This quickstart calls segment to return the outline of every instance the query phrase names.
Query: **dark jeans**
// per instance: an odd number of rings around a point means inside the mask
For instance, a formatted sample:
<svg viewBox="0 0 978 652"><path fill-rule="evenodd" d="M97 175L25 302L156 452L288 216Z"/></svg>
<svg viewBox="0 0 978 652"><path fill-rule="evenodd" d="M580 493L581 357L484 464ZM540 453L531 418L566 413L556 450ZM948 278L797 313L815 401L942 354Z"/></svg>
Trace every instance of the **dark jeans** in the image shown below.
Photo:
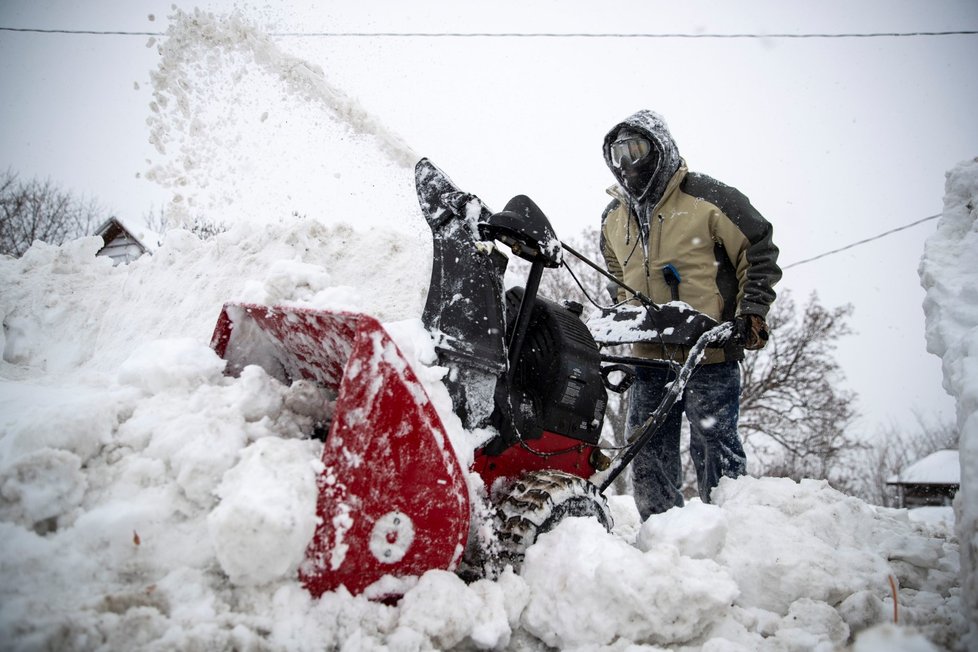
<svg viewBox="0 0 978 652"><path fill-rule="evenodd" d="M741 381L740 370L737 361L702 366L695 370L686 386L683 396L677 401L653 439L632 461L635 500L643 520L655 513L661 513L672 507L683 505L680 451L681 417L685 413L690 425L690 454L696 471L699 494L703 502L709 502L709 493L722 476L737 477L746 474L746 457L737 430ZM640 367L635 382L630 390L628 416L627 420L629 431L645 421L662 399L666 384L676 379L670 370Z"/></svg>

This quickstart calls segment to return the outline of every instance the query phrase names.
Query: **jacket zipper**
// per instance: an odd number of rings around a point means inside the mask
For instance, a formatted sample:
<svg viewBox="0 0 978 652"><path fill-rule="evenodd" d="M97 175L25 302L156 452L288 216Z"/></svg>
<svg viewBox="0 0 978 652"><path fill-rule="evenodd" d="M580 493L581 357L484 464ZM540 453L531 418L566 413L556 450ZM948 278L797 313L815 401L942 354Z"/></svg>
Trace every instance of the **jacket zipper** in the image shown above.
<svg viewBox="0 0 978 652"><path fill-rule="evenodd" d="M656 251L655 255L656 259L661 259L661 244L663 237L664 219L661 213L657 215L658 221L658 235L656 245Z"/></svg>
<svg viewBox="0 0 978 652"><path fill-rule="evenodd" d="M654 228L650 224L649 235L650 241L655 236L654 258L658 260L661 259L661 248L663 225L664 219L661 213L657 215L658 225ZM646 284L648 296L653 297L651 278L651 271L650 267L651 257L647 257L645 261Z"/></svg>

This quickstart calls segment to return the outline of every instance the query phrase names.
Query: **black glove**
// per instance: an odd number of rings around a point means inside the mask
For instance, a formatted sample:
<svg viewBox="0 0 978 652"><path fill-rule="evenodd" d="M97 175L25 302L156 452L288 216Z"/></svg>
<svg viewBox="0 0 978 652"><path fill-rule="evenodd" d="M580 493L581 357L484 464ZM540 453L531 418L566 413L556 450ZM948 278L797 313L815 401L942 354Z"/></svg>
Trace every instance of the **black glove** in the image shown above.
<svg viewBox="0 0 978 652"><path fill-rule="evenodd" d="M748 350L757 350L763 348L766 344L769 338L769 334L765 320L760 315L752 314L744 314L736 317L734 321L733 337L735 342Z"/></svg>

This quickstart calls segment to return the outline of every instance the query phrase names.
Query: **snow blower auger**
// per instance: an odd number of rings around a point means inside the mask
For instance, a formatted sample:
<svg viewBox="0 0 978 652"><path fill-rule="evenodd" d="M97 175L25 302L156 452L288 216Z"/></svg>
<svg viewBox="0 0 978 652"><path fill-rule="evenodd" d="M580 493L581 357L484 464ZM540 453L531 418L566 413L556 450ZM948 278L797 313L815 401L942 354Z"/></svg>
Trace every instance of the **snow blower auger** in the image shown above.
<svg viewBox="0 0 978 652"><path fill-rule="evenodd" d="M486 428L494 435L475 452L473 465L496 509L490 546L475 540L482 528L470 526L470 503L465 476L432 404L408 364L379 323L369 315L227 303L215 330L211 346L228 361L227 373L236 374L247 364L258 364L285 384L305 378L337 394L323 453L318 514L320 521L299 576L314 596L344 586L351 592L384 598L397 593L397 582L385 582L384 577L407 578L437 568L492 575L508 563L518 568L527 547L566 516L594 516L609 530L613 521L602 493L655 433L681 393L705 346L721 345L732 329L678 302L661 305L622 285L642 305L605 309L585 325L580 304L558 304L537 295L544 269L561 267L565 250L605 275L603 270L559 241L544 213L527 196L515 196L500 213L493 213L474 195L460 191L442 171L423 158L416 166L416 184L420 206L433 235L433 272L422 320L433 339L454 411L467 429ZM608 389L624 392L637 365L662 363L602 354L599 345L636 342L653 341L692 347L685 366L671 365L677 378L653 413L611 460L600 445ZM495 242L531 264L525 288L504 289L503 276L509 260ZM624 373L624 381L610 382L614 372Z"/></svg>
<svg viewBox="0 0 978 652"><path fill-rule="evenodd" d="M469 528L468 492L463 474L439 417L417 377L379 322L367 315L241 304L225 304L211 343L216 352L228 361L226 373L237 375L246 364L257 364L286 384L302 379L316 382L337 395L323 452L317 512L320 521L299 574L304 585L314 596L344 586L353 593L361 593L384 576L418 576L433 568L454 568L461 558ZM377 598L391 592L377 586Z"/></svg>

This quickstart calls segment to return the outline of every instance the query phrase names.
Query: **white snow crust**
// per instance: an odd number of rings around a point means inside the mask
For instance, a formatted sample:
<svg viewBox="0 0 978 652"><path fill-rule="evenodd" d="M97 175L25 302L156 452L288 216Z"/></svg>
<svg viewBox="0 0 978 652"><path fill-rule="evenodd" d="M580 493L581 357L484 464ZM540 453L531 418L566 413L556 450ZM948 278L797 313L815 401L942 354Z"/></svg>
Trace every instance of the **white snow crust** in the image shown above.
<svg viewBox="0 0 978 652"><path fill-rule="evenodd" d="M957 422L960 433L959 449L961 486L955 501L956 526L961 548L963 614L970 625L965 644L969 649L978 649L978 263L978 158L958 163L946 176L943 214L936 233L928 238L919 270L922 285L926 291L925 303L927 350L941 357L945 389L955 398Z"/></svg>
<svg viewBox="0 0 978 652"><path fill-rule="evenodd" d="M262 188L260 171L212 167L260 159L251 140L274 141L285 127L260 105L287 98L304 108L292 118L315 135L318 156L341 176L325 183L315 211L293 216L292 205L230 201L219 209L230 230L203 242L187 231L172 230L154 254L117 268L94 255L101 242L88 237L57 247L37 242L21 259L0 259L0 316L4 322L0 371L0 642L9 650L428 650L432 649L595 650L918 650L963 649L963 632L977 621L974 566L978 429L976 373L978 295L974 281L976 164L964 165L949 177L948 212L921 265L928 294L930 348L944 358L948 389L958 397L962 439L962 494L957 513L966 566L961 576L957 541L945 519L913 519L907 511L875 508L819 482L766 478L722 481L712 506L696 502L641 522L630 496L611 497L616 528L609 534L593 520L567 519L528 550L523 571L468 584L442 568L400 585L406 594L394 605L339 590L314 599L300 586L296 571L313 528L321 446L310 438L317 396L301 384L286 387L254 365L231 378L207 343L225 300L365 312L383 321L438 409L463 468L486 433L465 431L453 413L421 314L430 268L429 232L409 192L413 174L390 151L405 151L377 120L329 88L326 72L294 60L240 19L178 14L165 41L152 134L163 156L157 176L205 216L213 199L253 188L284 198L291 189ZM244 120L233 83L259 69L279 84L249 106L258 113ZM223 102L241 131L237 142L219 128L212 140L199 106ZM373 183L369 207L351 199L342 186L361 173ZM346 147L353 139L360 155L351 163Z"/></svg>

